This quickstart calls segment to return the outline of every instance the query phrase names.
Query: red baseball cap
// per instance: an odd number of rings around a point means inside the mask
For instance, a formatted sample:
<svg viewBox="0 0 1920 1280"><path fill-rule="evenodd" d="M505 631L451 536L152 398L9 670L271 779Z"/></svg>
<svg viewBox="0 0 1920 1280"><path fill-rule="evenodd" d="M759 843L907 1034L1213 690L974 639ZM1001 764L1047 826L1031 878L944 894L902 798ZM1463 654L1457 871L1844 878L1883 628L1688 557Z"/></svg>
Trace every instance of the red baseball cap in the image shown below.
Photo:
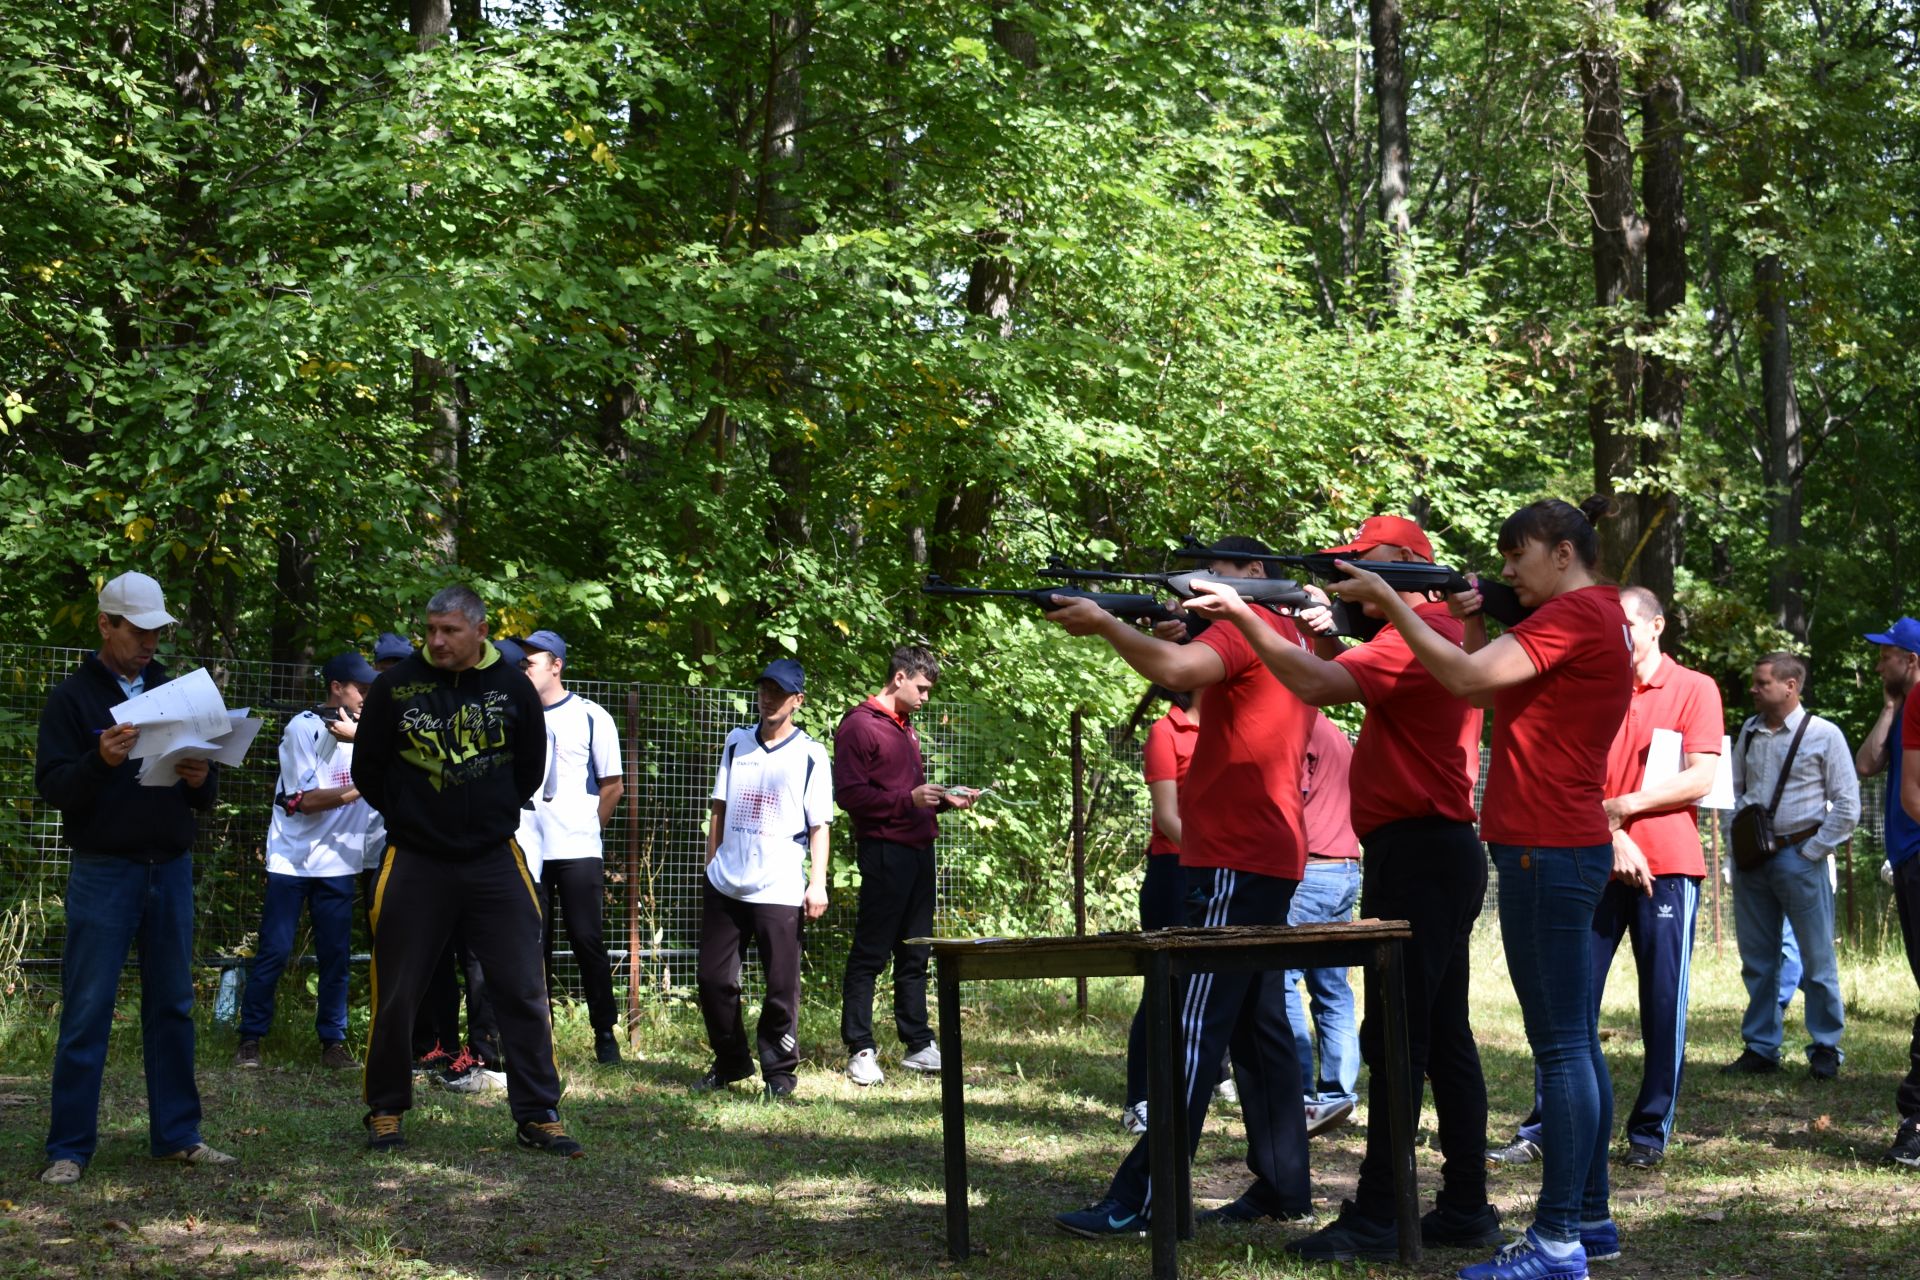
<svg viewBox="0 0 1920 1280"><path fill-rule="evenodd" d="M1377 546L1384 545L1405 547L1430 563L1435 559L1430 540L1417 523L1407 517L1388 515L1374 515L1365 520L1351 544L1326 549L1327 553L1345 556L1358 556Z"/></svg>

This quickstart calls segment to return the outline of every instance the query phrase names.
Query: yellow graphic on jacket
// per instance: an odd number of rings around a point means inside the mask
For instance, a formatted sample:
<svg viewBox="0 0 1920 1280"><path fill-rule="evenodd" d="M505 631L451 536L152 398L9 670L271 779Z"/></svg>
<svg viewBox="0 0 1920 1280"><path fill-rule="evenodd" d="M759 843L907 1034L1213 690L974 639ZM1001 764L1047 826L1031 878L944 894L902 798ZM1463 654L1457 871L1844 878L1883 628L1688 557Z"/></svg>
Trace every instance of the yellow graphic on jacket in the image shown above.
<svg viewBox="0 0 1920 1280"><path fill-rule="evenodd" d="M479 702L463 702L443 716L424 704L407 707L399 713L399 726L404 742L398 755L425 772L437 791L466 784L512 762L507 751L508 694L498 690L485 692Z"/></svg>

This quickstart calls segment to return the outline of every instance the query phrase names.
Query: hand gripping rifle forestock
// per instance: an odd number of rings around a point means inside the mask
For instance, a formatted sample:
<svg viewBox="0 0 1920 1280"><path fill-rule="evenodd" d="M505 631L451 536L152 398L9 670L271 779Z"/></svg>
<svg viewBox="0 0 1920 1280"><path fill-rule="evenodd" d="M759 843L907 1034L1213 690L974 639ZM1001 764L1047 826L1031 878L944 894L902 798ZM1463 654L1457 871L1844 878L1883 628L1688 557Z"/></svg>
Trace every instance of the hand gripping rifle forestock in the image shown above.
<svg viewBox="0 0 1920 1280"><path fill-rule="evenodd" d="M1277 612L1293 614L1323 604L1296 580L1282 578L1225 578L1205 572L1152 573L1074 569L1055 557L1040 572L1041 576L1086 581L1135 581L1156 583L1184 600L1199 594L1192 585L1199 580L1216 581L1229 585L1245 600L1262 605ZM1364 636L1371 633L1357 628L1343 605L1335 604L1335 636ZM1209 620L1188 614L1187 619L1190 635L1202 631Z"/></svg>
<svg viewBox="0 0 1920 1280"><path fill-rule="evenodd" d="M1068 586L1045 586L1028 589L988 589L963 587L948 583L936 574L928 574L922 588L923 594L952 598L1002 598L1023 600L1043 610L1056 608L1053 597L1087 599L1103 610L1130 622L1151 624L1171 619L1174 615L1153 596L1139 593L1096 592Z"/></svg>
<svg viewBox="0 0 1920 1280"><path fill-rule="evenodd" d="M1482 597L1482 613L1509 628L1532 613L1521 605L1513 588L1496 578L1480 578L1476 584L1455 568L1421 561L1367 561L1363 568L1381 577L1395 591L1421 594L1435 600L1477 588ZM1232 559L1265 563L1270 573L1280 566L1303 569L1328 584L1336 584L1347 575L1335 564L1336 559L1347 558L1359 563L1356 557L1339 557L1331 553L1257 555L1230 552ZM1177 557L1218 559L1222 555L1189 537L1187 544L1174 553Z"/></svg>

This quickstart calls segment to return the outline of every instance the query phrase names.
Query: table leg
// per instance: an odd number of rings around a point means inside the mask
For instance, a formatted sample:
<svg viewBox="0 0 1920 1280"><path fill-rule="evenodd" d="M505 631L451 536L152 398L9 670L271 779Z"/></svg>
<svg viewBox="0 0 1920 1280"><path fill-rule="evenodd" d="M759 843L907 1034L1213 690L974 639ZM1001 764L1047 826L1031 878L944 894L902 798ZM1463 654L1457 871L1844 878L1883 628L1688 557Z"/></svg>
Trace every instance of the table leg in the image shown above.
<svg viewBox="0 0 1920 1280"><path fill-rule="evenodd" d="M970 1256L964 1090L959 981L953 965L943 960L937 962L937 993L940 1049L942 1061L941 1082L948 1254L953 1261L966 1261Z"/></svg>
<svg viewBox="0 0 1920 1280"><path fill-rule="evenodd" d="M1389 1120L1400 1259L1404 1263L1418 1262L1421 1257L1418 1186L1415 1174L1413 1094L1408 1049L1402 945L1398 940L1379 944L1369 980L1379 977L1384 998L1380 1003L1388 1072Z"/></svg>
<svg viewBox="0 0 1920 1280"><path fill-rule="evenodd" d="M1182 1111L1173 1019L1170 966L1166 951L1151 951L1144 980L1147 1018L1149 1171L1152 1188L1151 1221L1152 1276L1157 1280L1174 1280L1177 1275L1177 1241L1182 1224L1181 1204L1184 1148L1180 1146L1178 1118Z"/></svg>

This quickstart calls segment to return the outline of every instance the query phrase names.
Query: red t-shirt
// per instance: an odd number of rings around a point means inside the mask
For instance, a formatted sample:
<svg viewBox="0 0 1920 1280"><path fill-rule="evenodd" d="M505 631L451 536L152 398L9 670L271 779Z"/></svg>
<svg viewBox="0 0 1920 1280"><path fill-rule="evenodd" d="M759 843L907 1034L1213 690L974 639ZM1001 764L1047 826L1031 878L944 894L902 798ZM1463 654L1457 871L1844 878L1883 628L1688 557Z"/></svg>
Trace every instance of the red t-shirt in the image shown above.
<svg viewBox="0 0 1920 1280"><path fill-rule="evenodd" d="M1144 748L1144 779L1149 784L1161 781L1175 781L1177 792L1188 771L1199 729L1185 711L1176 705L1150 728ZM1151 855L1178 855L1181 847L1155 825L1148 851Z"/></svg>
<svg viewBox="0 0 1920 1280"><path fill-rule="evenodd" d="M1351 798L1353 830L1362 838L1388 823L1406 819L1436 817L1467 823L1474 822L1473 787L1478 775L1483 713L1465 700L1453 697L1415 656L1402 635L1389 624L1368 643L1348 648L1335 659L1354 679L1368 712L1355 747ZM1456 645L1463 641L1464 624L1450 615L1444 602L1416 605L1415 612L1430 628Z"/></svg>
<svg viewBox="0 0 1920 1280"><path fill-rule="evenodd" d="M1719 755L1725 730L1721 690L1709 676L1684 668L1663 654L1650 684L1634 686L1629 707L1608 752L1604 795L1614 797L1641 790L1654 730L1677 731L1681 736L1681 768L1688 753ZM1645 854L1653 874L1706 875L1697 822L1697 805L1640 815L1624 825L1623 830Z"/></svg>
<svg viewBox="0 0 1920 1280"><path fill-rule="evenodd" d="M1216 650L1227 672L1223 681L1206 690L1204 713L1189 771L1181 792L1184 866L1219 867L1298 881L1304 872L1306 848L1299 781L1314 710L1279 683L1235 626L1208 627L1194 642ZM1261 608L1255 612L1288 642L1300 643L1293 622Z"/></svg>
<svg viewBox="0 0 1920 1280"><path fill-rule="evenodd" d="M1299 786L1303 794L1303 817L1309 854L1331 858L1358 859L1360 851L1351 820L1349 777L1354 750L1346 735L1323 714L1315 713L1308 742Z"/></svg>
<svg viewBox="0 0 1920 1280"><path fill-rule="evenodd" d="M1608 749L1632 698L1631 646L1616 586L1598 585L1556 596L1506 633L1522 646L1538 673L1534 678L1495 693L1491 759L1483 806L1482 835L1489 842L1534 847L1571 847L1610 844L1611 836L1603 805Z"/></svg>
<svg viewBox="0 0 1920 1280"><path fill-rule="evenodd" d="M1920 683L1909 694L1903 706L1902 719L1901 746L1902 750L1920 750Z"/></svg>

